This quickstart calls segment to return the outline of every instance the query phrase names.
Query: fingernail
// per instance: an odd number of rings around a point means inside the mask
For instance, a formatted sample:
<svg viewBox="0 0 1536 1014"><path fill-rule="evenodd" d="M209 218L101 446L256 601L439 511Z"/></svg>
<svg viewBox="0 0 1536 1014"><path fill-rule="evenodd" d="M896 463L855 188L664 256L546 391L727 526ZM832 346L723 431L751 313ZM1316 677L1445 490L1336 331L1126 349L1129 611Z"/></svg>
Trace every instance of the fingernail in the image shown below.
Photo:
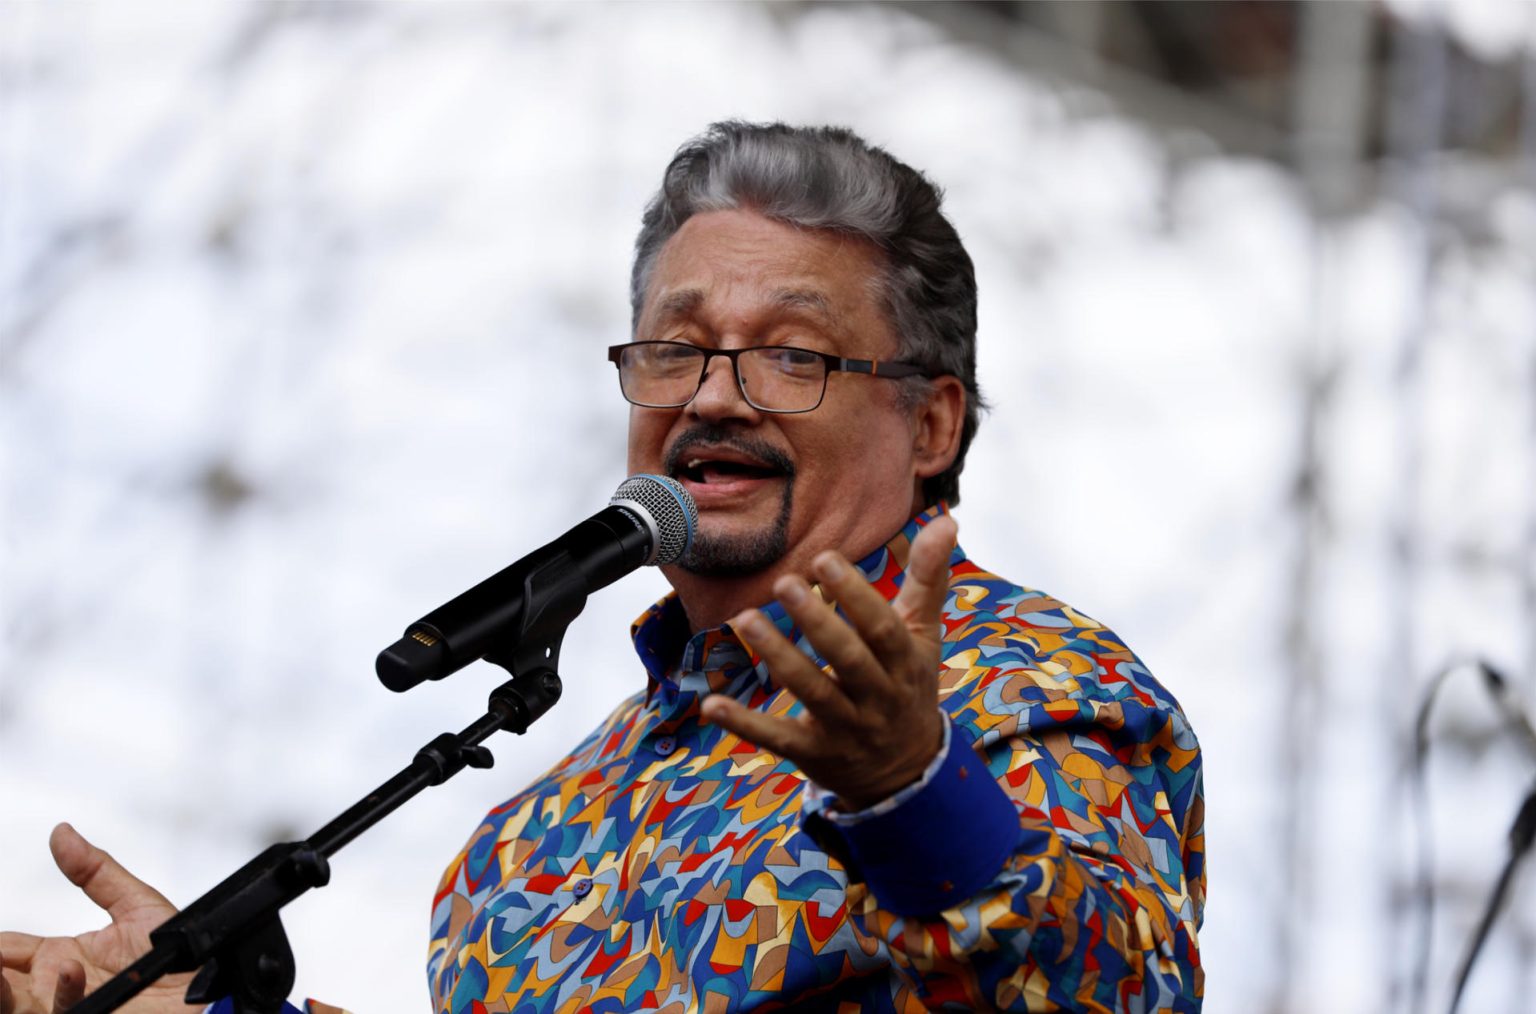
<svg viewBox="0 0 1536 1014"><path fill-rule="evenodd" d="M824 581L833 581L839 579L847 572L848 568L840 557L833 555L828 555L817 562L817 571Z"/></svg>
<svg viewBox="0 0 1536 1014"><path fill-rule="evenodd" d="M776 589L778 598L786 605L792 607L798 606L805 601L807 594L807 587L804 582L797 579L790 579L785 581Z"/></svg>
<svg viewBox="0 0 1536 1014"><path fill-rule="evenodd" d="M729 621L731 626L738 631L757 632L761 630L763 621L761 613L756 608L739 614Z"/></svg>

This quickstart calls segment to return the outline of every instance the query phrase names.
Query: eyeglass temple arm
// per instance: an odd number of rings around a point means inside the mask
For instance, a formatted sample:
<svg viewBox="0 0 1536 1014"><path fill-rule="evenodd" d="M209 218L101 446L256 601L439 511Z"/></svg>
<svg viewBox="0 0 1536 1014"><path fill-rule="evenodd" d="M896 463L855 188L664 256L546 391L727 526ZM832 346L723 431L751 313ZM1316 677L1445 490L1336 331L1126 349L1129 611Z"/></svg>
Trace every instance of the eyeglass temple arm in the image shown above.
<svg viewBox="0 0 1536 1014"><path fill-rule="evenodd" d="M898 362L828 357L837 363L837 368L843 371L884 377L897 378L919 375L926 375L927 370L920 366Z"/></svg>

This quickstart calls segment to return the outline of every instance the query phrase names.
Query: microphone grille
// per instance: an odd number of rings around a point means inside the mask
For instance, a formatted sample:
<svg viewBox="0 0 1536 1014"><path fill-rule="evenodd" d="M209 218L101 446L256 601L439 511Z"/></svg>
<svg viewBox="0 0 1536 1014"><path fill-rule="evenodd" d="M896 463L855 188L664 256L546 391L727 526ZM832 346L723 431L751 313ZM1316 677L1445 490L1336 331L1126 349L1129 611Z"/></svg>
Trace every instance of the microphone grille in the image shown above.
<svg viewBox="0 0 1536 1014"><path fill-rule="evenodd" d="M615 492L609 503L639 508L648 514L655 527L658 543L651 563L661 565L674 563L684 555L691 544L697 521L697 505L682 484L670 478L648 474L639 474L626 479Z"/></svg>

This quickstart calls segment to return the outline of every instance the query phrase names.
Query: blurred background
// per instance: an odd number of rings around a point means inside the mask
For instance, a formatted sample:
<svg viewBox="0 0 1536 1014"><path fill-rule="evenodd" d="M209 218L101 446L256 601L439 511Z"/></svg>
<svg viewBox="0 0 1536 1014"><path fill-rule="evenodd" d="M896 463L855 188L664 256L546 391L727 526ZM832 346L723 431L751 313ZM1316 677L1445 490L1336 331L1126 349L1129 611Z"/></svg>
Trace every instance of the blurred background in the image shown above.
<svg viewBox="0 0 1536 1014"><path fill-rule="evenodd" d="M1205 747L1210 891L1202 939L1210 1011L1443 1011L1536 764L1512 716L1536 705L1536 7L1520 2L1388 3L62 4L0 1L0 926L77 933L100 918L51 867L46 834L66 818L180 903L190 901L270 841L305 836L401 766L423 742L478 715L499 671L481 666L399 697L378 686L371 660L411 619L598 510L622 476L626 412L603 347L627 338L626 277L638 217L674 148L713 120L729 117L847 124L937 180L979 270L981 383L993 403L964 476L961 541L986 566L1063 598L1118 630L1183 703ZM424 1011L428 911L437 876L485 812L550 764L638 685L627 623L666 587L649 571L595 595L565 646L566 699L526 737L492 740L499 764L430 791L335 858L333 883L286 910L302 992L360 1011ZM1462 1009L1526 1011L1536 988L1536 875L1526 869L1492 932ZM1502 704L1478 662L1503 674Z"/></svg>

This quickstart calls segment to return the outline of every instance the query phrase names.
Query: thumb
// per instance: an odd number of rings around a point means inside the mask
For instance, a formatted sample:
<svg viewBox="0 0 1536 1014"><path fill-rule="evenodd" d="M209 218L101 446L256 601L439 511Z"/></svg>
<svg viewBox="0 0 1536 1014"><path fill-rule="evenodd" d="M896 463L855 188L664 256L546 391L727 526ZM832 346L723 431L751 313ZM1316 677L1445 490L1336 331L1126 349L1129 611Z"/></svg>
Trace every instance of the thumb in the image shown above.
<svg viewBox="0 0 1536 1014"><path fill-rule="evenodd" d="M93 845L68 823L61 823L51 832L49 844L55 863L64 875L116 921L138 908L153 906L174 909L170 902L156 890L130 873L105 851Z"/></svg>
<svg viewBox="0 0 1536 1014"><path fill-rule="evenodd" d="M948 594L950 557L957 540L957 526L951 515L945 514L934 519L918 532L912 543L905 579L893 605L909 627L920 631L929 637L933 637Z"/></svg>

